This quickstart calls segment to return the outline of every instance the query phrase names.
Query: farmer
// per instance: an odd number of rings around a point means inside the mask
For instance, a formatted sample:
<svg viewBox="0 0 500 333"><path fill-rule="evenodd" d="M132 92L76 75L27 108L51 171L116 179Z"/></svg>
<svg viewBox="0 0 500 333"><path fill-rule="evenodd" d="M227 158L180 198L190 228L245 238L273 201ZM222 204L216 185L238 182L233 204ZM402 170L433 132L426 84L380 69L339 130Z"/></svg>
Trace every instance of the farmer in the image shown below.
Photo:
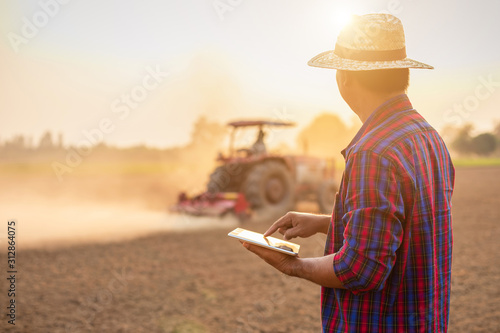
<svg viewBox="0 0 500 333"><path fill-rule="evenodd" d="M259 129L258 135L256 141L252 146L250 152L251 150L251 153L256 155L265 154L266 152L266 147L264 142L265 134L261 126Z"/></svg>
<svg viewBox="0 0 500 333"><path fill-rule="evenodd" d="M446 332L448 324L452 249L451 200L454 183L454 169L444 142L434 128L414 109L405 93L409 83L409 68L434 68L406 57L404 33L400 20L389 14L371 14L353 17L351 23L340 32L334 51L323 52L309 61L310 66L336 69L336 79L340 95L364 124L342 153L345 159L345 169L331 217L318 215L290 212L278 220L265 232L266 237L278 230L288 240L297 237L309 237L317 233L327 234L324 257L298 258L245 243L244 246L283 273L308 280L322 286L321 305L323 332Z"/></svg>

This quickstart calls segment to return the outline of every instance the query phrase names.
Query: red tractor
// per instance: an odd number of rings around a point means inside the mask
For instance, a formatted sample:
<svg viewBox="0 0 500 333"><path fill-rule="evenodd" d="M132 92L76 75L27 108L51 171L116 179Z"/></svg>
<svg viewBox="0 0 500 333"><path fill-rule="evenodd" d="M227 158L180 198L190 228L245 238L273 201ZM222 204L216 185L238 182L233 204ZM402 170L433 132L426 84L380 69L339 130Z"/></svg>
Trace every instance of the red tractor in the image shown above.
<svg viewBox="0 0 500 333"><path fill-rule="evenodd" d="M220 153L217 159L220 165L211 173L206 192L193 198L189 198L183 193L179 196L179 200L172 210L197 215L223 215L228 212L232 212L243 218L247 217L254 211L263 211L268 213L283 214L292 209L297 201L304 200L316 200L322 213L331 213L337 187L334 178L335 173L333 160L328 160L307 156L282 155L268 152L265 143L266 130L281 127L295 126L290 122L257 120L232 122L228 124L232 129L229 146L229 151L226 156ZM257 129L257 138L251 147L235 148L235 139L241 131L249 128Z"/></svg>

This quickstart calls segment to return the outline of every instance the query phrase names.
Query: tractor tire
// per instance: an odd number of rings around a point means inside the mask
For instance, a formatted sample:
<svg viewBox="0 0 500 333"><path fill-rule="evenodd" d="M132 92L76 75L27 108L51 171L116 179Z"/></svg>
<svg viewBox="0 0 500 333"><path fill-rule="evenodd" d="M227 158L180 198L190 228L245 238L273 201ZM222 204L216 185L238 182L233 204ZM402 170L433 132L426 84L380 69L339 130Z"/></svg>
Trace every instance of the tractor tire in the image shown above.
<svg viewBox="0 0 500 333"><path fill-rule="evenodd" d="M207 192L212 194L222 192L239 192L242 184L246 168L245 164L233 163L229 163L220 166L215 169L210 176L209 181L207 185Z"/></svg>
<svg viewBox="0 0 500 333"><path fill-rule="evenodd" d="M230 176L226 170L225 166L223 165L218 167L211 173L207 187L207 192L213 194L220 192L225 192L229 186L230 182Z"/></svg>
<svg viewBox="0 0 500 333"><path fill-rule="evenodd" d="M257 211L265 211L274 214L284 214L293 208L294 202L294 183L291 173L284 164L276 161L268 161L263 163L255 165L248 173L245 181L242 190L247 200L252 208Z"/></svg>
<svg viewBox="0 0 500 333"><path fill-rule="evenodd" d="M318 189L317 196L317 200L320 212L324 214L330 214L332 213L335 200L336 193L338 189L337 184L333 181L326 181L321 183Z"/></svg>

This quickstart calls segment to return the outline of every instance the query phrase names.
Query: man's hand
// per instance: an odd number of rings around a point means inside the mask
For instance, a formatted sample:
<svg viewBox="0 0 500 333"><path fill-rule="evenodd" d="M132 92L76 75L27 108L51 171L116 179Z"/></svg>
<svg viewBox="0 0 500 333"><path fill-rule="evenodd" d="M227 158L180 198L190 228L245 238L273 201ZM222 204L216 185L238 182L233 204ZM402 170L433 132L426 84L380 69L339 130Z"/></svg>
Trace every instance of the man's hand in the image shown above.
<svg viewBox="0 0 500 333"><path fill-rule="evenodd" d="M288 212L274 223L264 234L265 238L278 230L283 235L285 240L289 240L298 237L307 238L319 232L327 234L330 221L330 216L324 215L319 215L304 213L292 212Z"/></svg>
<svg viewBox="0 0 500 333"><path fill-rule="evenodd" d="M251 244L247 242L240 241L246 249L254 253L269 264L281 272L287 275L296 276L299 269L300 259L294 256L289 255L268 249L255 245Z"/></svg>
<svg viewBox="0 0 500 333"><path fill-rule="evenodd" d="M333 267L333 255L315 258L299 258L254 245L241 241L241 242L245 248L254 253L276 269L285 274L291 276L305 279L322 286L333 288L345 288L335 274Z"/></svg>

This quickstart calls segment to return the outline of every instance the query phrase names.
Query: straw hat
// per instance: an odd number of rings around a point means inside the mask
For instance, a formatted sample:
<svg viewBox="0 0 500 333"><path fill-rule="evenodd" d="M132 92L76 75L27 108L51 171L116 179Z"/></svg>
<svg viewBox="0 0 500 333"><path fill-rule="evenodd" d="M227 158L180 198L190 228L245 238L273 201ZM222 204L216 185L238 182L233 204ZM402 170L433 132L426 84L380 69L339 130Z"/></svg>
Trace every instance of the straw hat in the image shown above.
<svg viewBox="0 0 500 333"><path fill-rule="evenodd" d="M416 61L406 57L405 39L403 26L400 20L394 16L389 14L369 14L360 16L353 16L350 23L343 28L338 37L334 50L324 52L316 56L309 61L308 65L318 67L354 71L359 71L404 68L412 68L433 69L432 66Z"/></svg>

